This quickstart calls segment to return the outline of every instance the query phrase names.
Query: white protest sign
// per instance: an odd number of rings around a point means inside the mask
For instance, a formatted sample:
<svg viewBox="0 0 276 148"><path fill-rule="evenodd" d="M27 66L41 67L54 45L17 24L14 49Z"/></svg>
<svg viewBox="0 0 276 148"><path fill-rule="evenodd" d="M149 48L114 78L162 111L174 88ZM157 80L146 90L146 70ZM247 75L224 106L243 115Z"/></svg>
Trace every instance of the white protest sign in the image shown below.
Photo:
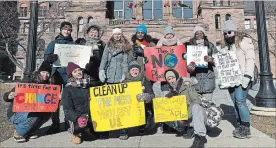
<svg viewBox="0 0 276 148"><path fill-rule="evenodd" d="M68 62L72 62L79 65L80 67L84 68L87 63L89 62L90 58L91 47L89 46L78 45L66 44L55 44L55 47L54 54L57 54L59 58L58 59L53 65L55 67L67 67Z"/></svg>
<svg viewBox="0 0 276 148"><path fill-rule="evenodd" d="M207 68L208 67L208 63L204 60L204 56L208 56L208 48L205 46L189 46L191 45L187 46L187 64L188 64L193 61L194 63L195 61L196 67L204 68Z"/></svg>
<svg viewBox="0 0 276 148"><path fill-rule="evenodd" d="M243 77L242 76L242 75L238 61L236 56L235 51L229 51L225 53L218 53L214 55L215 60L216 68L218 72L218 78L220 82L220 88L226 88L230 87L239 86L241 83Z"/></svg>

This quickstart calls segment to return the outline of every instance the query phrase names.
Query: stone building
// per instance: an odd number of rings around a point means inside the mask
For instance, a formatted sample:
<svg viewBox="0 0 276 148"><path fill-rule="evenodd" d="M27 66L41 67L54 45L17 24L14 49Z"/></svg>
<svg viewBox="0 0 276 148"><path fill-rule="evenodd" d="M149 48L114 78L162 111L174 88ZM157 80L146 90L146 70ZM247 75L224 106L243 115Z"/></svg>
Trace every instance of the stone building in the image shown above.
<svg viewBox="0 0 276 148"><path fill-rule="evenodd" d="M38 50L41 54L37 57L40 61L43 57L43 52L50 41L54 39L59 32L59 24L63 21L70 21L73 25L73 29L72 36L75 40L83 36L82 28L89 22L94 22L100 24L106 29L102 39L106 41L109 39L113 28L117 27L121 28L126 36L130 39L135 32L135 28L140 24L145 24L148 29L148 34L152 36L156 42L163 36L163 29L165 25L169 23L173 25L177 37L181 39L182 43L188 41L193 35L193 30L196 25L200 25L206 29L208 38L210 41L214 43L222 38L222 30L225 20L231 19L237 26L238 30L248 32L251 36L256 38L256 25L254 25L255 16L254 11L248 9L253 7L246 7L248 4L242 1L226 0L214 0L210 1L192 0L173 0L169 1L161 0L149 0L143 4L141 0L125 0L103 1L83 0L79 1L75 0L70 1L52 2L41 2L39 9L38 43ZM29 2L25 0L18 0L18 11L20 15L21 26L20 33L20 38L23 38L22 43L25 47L28 33L29 9ZM275 16L270 13L267 16L268 32L269 32L275 35ZM270 58L273 75L276 79L276 67L272 65L276 65L276 56L271 54ZM24 62L24 51L18 51L18 57ZM13 77L17 79L21 77L22 73L18 68L18 70ZM275 41L270 38L269 44L275 47ZM258 55L257 50L255 55Z"/></svg>

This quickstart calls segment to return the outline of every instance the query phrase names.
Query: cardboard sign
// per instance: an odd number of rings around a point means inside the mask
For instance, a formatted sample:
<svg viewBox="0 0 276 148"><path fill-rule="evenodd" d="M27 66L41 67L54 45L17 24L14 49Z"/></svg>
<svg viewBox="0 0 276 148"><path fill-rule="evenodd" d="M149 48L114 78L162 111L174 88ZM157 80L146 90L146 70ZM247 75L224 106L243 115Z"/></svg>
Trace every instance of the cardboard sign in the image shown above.
<svg viewBox="0 0 276 148"><path fill-rule="evenodd" d="M173 121L184 120L188 120L188 111L187 107L186 96L175 96L172 98L157 98L153 99L154 113L155 122L164 122Z"/></svg>
<svg viewBox="0 0 276 148"><path fill-rule="evenodd" d="M208 68L208 63L204 61L204 56L208 56L208 48L205 46L189 46L191 45L187 46L187 62L188 64L193 61L194 62L196 63L196 67L203 68Z"/></svg>
<svg viewBox="0 0 276 148"><path fill-rule="evenodd" d="M68 62L72 62L78 65L83 68L85 68L85 66L89 61L90 60L91 46L78 45L66 44L55 44L55 47L54 54L57 54L59 58L58 59L53 65L55 67L67 67Z"/></svg>
<svg viewBox="0 0 276 148"><path fill-rule="evenodd" d="M187 73L186 66L186 60L184 59L184 55L186 52L185 46L183 45L179 45L181 46L159 47L146 47L144 50L144 54L148 61L145 65L146 73L148 78L152 81L165 81L164 72L169 69L173 69L177 71L179 74L179 76L186 77Z"/></svg>
<svg viewBox="0 0 276 148"><path fill-rule="evenodd" d="M17 85L16 83L15 93L16 91L17 95L14 99L13 104L13 112L54 112L57 110L59 102L60 90L60 86L58 85L35 84L32 83L18 83Z"/></svg>
<svg viewBox="0 0 276 148"><path fill-rule="evenodd" d="M145 117L144 102L138 102L136 96L142 92L142 87L141 82L131 82L129 83L115 84L111 85L107 85L95 87L90 88L90 95L91 99L90 104L90 110L92 118L93 126L95 131L109 131L138 126L145 124Z"/></svg>
<svg viewBox="0 0 276 148"><path fill-rule="evenodd" d="M241 83L243 77L241 72L239 64L236 56L235 51L228 51L228 52L224 54L220 53L215 54L214 59L215 57L216 70L217 68L218 74L219 84L220 88L226 88L230 87L239 86Z"/></svg>

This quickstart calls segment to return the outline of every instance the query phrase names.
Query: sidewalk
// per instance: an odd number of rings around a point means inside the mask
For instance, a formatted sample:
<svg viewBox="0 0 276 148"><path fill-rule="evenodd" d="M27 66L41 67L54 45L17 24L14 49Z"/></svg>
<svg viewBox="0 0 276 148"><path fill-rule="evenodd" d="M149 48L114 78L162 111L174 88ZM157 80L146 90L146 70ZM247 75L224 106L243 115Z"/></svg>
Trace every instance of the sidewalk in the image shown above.
<svg viewBox="0 0 276 148"><path fill-rule="evenodd" d="M193 139L186 140L181 137L177 137L173 134L164 134L158 129L157 133L153 135L139 136L134 136L125 141L122 141L117 138L117 133L111 131L111 138L107 140L85 141L79 145L75 145L71 143L71 135L67 132L63 132L53 135L42 136L38 139L31 140L28 142L19 144L14 142L12 138L0 143L0 147L138 147L188 147L192 145ZM213 98L216 103L221 106L225 113L225 117L221 124L210 133L207 135L208 142L205 147L265 147L276 147L276 141L268 136L257 130L252 127L251 130L252 134L252 138L248 139L237 139L232 137L232 131L234 128L231 123L234 118L234 111L232 105L233 105L227 90L222 90L216 89L215 93ZM61 118L62 120L64 116L62 110ZM46 127L52 123L46 122ZM133 130L131 134L137 135ZM253 95L255 95L253 91ZM45 130L45 128L42 129Z"/></svg>

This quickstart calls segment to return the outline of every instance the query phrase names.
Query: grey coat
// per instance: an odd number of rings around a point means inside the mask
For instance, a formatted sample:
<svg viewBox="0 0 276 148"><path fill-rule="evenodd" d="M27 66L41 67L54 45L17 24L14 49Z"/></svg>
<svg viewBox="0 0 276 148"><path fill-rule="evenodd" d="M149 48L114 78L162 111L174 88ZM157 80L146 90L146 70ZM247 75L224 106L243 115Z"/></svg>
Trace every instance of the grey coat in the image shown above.
<svg viewBox="0 0 276 148"><path fill-rule="evenodd" d="M208 63L208 68L196 68L194 72L190 74L190 77L194 77L196 78L198 82L194 87L198 93L202 94L205 93L212 93L215 89L216 86L215 81L215 77L214 68L213 70L214 65L212 63ZM216 48L211 42L207 42L208 52L208 56L212 56L214 54L218 52Z"/></svg>
<svg viewBox="0 0 276 148"><path fill-rule="evenodd" d="M104 50L103 55L101 61L100 68L98 69L103 70L104 70L106 75L106 82L109 83L120 83L121 79L122 81L123 75L127 72L128 66L127 60L128 58L128 54L123 52L121 49L117 49L113 47L109 47L105 46L107 47Z"/></svg>

